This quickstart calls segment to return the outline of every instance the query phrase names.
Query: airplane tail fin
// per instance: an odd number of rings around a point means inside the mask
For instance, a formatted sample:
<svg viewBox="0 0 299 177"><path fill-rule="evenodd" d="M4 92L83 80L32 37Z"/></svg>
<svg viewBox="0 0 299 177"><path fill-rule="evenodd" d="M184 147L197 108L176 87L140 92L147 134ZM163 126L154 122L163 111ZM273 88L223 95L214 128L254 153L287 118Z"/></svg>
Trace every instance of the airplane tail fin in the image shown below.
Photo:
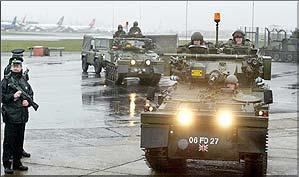
<svg viewBox="0 0 299 177"><path fill-rule="evenodd" d="M25 24L25 21L27 16L26 14L23 18L21 23L24 24Z"/></svg>
<svg viewBox="0 0 299 177"><path fill-rule="evenodd" d="M95 25L95 19L91 19L93 20L89 23L90 28L93 28Z"/></svg>
<svg viewBox="0 0 299 177"><path fill-rule="evenodd" d="M17 17L15 16L11 24L14 25L16 25L17 19Z"/></svg>
<svg viewBox="0 0 299 177"><path fill-rule="evenodd" d="M60 26L63 24L64 16L63 16L58 20L57 25Z"/></svg>

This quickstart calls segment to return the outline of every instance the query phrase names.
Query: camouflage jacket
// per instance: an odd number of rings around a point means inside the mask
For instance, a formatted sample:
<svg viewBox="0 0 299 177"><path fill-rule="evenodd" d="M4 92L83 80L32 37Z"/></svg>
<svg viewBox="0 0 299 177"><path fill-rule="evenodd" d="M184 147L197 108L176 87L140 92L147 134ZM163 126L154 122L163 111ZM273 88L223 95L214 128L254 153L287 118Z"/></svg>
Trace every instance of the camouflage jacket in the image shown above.
<svg viewBox="0 0 299 177"><path fill-rule="evenodd" d="M204 42L204 45L203 46L207 47L207 50L194 51L190 50L190 46L192 46L192 42L190 42L184 45L180 45L177 49L177 53L199 53L197 54L202 53L200 54L208 53L209 49L214 48L215 48L214 44L213 44L209 42Z"/></svg>
<svg viewBox="0 0 299 177"><path fill-rule="evenodd" d="M114 37L121 37L122 35L126 35L126 32L122 30L120 32L119 30L115 32L113 36Z"/></svg>
<svg viewBox="0 0 299 177"><path fill-rule="evenodd" d="M141 29L138 27L131 27L129 31L128 35L133 36L138 35L142 35Z"/></svg>
<svg viewBox="0 0 299 177"><path fill-rule="evenodd" d="M228 42L221 45L220 46L221 49L223 53L228 54L236 54L243 55L241 54L248 55L252 55L256 53L256 49L255 51L254 46L252 43L249 39L246 39L243 45L239 45L235 44L233 40L231 38Z"/></svg>
<svg viewBox="0 0 299 177"><path fill-rule="evenodd" d="M234 39L229 39L229 41L228 42L223 44L224 45L220 47L236 47L239 45L235 44L236 43L232 40ZM253 48L254 47L252 43L252 42L248 39L247 38L242 46L247 46L251 48Z"/></svg>

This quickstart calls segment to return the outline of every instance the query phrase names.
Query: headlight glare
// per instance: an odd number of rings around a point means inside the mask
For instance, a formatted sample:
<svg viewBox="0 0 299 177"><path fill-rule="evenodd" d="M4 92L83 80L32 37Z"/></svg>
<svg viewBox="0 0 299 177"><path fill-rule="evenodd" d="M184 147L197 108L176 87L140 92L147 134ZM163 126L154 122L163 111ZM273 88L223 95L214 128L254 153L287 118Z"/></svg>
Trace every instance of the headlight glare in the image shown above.
<svg viewBox="0 0 299 177"><path fill-rule="evenodd" d="M258 112L259 116L263 116L264 112L262 111L260 111Z"/></svg>
<svg viewBox="0 0 299 177"><path fill-rule="evenodd" d="M221 111L217 116L217 120L220 126L226 128L231 126L232 125L233 117L231 113L232 112L226 111Z"/></svg>
<svg viewBox="0 0 299 177"><path fill-rule="evenodd" d="M151 61L150 60L146 60L145 63L148 67L151 63Z"/></svg>
<svg viewBox="0 0 299 177"><path fill-rule="evenodd" d="M130 63L133 67L136 63L136 60L131 60Z"/></svg>
<svg viewBox="0 0 299 177"><path fill-rule="evenodd" d="M180 110L177 115L178 120L179 124L184 125L182 126L186 126L191 125L193 119L193 115L191 111L189 110Z"/></svg>

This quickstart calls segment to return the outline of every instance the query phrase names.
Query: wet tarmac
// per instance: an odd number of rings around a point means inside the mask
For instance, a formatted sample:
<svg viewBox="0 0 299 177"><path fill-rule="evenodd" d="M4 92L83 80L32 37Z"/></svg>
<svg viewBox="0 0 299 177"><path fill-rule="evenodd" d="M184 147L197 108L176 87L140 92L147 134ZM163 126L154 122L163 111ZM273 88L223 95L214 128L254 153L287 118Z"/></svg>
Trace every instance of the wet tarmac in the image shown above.
<svg viewBox="0 0 299 177"><path fill-rule="evenodd" d="M29 171L17 174L32 175L61 175L66 174L83 175L119 175L123 174L138 175L159 175L147 167L143 156L143 152L140 148L140 120L139 116L143 109L144 102L149 88L140 86L114 86L106 85L103 72L101 78L96 77L91 66L88 74L82 74L80 57L80 53L64 53L64 56L38 57L25 58L25 64L30 70L30 82L35 92L34 99L40 106L38 111L30 110L30 119L26 127L25 144L25 149L32 154L32 157L23 159L24 164L29 166ZM291 63L273 63L271 87L274 95L274 102L271 106L268 159L268 175L297 175L297 96L298 92L297 71L297 66ZM242 176L243 163L226 162L189 161L186 174L216 176L222 174L228 174L232 176ZM164 76L156 90L163 90L174 83ZM1 57L1 72L6 66L9 54L3 53ZM1 139L3 139L3 124L1 124Z"/></svg>

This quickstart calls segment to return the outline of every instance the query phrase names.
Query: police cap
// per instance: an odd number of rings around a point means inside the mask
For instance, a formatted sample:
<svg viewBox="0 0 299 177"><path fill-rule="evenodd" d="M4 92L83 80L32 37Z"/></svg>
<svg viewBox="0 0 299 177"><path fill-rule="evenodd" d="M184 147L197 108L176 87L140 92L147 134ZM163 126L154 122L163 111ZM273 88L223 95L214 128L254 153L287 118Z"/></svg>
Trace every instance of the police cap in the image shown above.
<svg viewBox="0 0 299 177"><path fill-rule="evenodd" d="M19 61L23 62L23 52L26 50L22 49L14 49L10 52L12 52L12 56L9 60L9 63L13 63L11 62L15 59L21 60Z"/></svg>
<svg viewBox="0 0 299 177"><path fill-rule="evenodd" d="M22 58L12 58L12 59L11 63L14 64L22 64L23 60Z"/></svg>
<svg viewBox="0 0 299 177"><path fill-rule="evenodd" d="M22 58L23 56L23 52L26 50L22 49L14 49L11 51L13 55L11 56L14 58Z"/></svg>

